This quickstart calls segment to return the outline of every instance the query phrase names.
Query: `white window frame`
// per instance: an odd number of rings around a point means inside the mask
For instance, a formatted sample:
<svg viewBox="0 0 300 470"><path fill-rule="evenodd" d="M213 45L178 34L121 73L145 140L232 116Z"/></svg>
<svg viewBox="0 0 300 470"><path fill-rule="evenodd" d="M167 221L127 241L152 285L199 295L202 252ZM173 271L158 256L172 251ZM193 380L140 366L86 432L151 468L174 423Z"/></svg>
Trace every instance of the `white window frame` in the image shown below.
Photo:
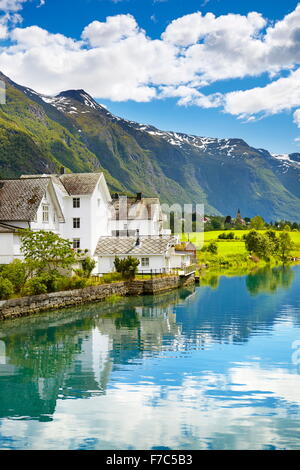
<svg viewBox="0 0 300 470"><path fill-rule="evenodd" d="M49 211L50 213L49 208L49 204L42 204L42 219L43 223L49 223L49 214L50 216Z"/></svg>
<svg viewBox="0 0 300 470"><path fill-rule="evenodd" d="M73 218L73 229L80 229L81 227L81 222L80 218Z"/></svg>
<svg viewBox="0 0 300 470"><path fill-rule="evenodd" d="M144 267L149 267L150 265L150 258L148 257L145 257L141 258L141 266Z"/></svg>
<svg viewBox="0 0 300 470"><path fill-rule="evenodd" d="M73 208L80 208L81 206L81 202L80 198L73 198Z"/></svg>
<svg viewBox="0 0 300 470"><path fill-rule="evenodd" d="M73 238L73 249L76 250L80 249L80 238Z"/></svg>

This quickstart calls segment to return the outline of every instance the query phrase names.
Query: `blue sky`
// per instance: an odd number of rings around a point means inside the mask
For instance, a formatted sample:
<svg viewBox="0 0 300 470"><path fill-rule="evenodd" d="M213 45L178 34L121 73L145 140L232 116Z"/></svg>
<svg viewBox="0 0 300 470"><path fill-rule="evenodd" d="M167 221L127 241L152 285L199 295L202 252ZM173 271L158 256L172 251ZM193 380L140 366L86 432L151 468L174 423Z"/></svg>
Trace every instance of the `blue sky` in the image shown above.
<svg viewBox="0 0 300 470"><path fill-rule="evenodd" d="M191 0L187 1L162 0L0 0L0 69L14 80L45 94L54 94L69 88L84 88L113 113L131 120L151 124L165 130L174 130L203 136L244 138L249 144L259 148L266 148L274 153L300 152L300 7L297 1L288 0L284 2L262 1Z"/></svg>

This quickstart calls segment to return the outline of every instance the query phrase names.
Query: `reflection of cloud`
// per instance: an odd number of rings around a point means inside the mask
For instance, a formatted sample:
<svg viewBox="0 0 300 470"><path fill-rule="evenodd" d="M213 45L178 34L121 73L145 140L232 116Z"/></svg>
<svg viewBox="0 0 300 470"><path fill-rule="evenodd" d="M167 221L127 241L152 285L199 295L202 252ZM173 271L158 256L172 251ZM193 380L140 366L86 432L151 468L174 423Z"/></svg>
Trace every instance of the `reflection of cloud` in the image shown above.
<svg viewBox="0 0 300 470"><path fill-rule="evenodd" d="M290 374L283 370L264 370L250 364L246 369L235 367L229 370L227 375L208 373L200 378L186 375L181 387L167 387L156 384L138 384L119 383L115 388L107 390L107 395L86 400L62 400L58 401L54 422L44 423L42 428L39 423L22 421L4 421L2 427L2 435L6 437L14 436L15 441L26 442L29 449L79 448L86 439L93 439L97 448L114 449L127 449L129 438L135 449L148 449L161 445L175 449L204 449L208 448L247 449L259 449L270 445L280 448L291 448L299 446L299 439L294 432L300 425L299 414L288 418L278 403L270 409L266 402L270 396L274 399L283 399L292 404L299 403L298 391L300 383L300 377ZM56 436L60 436L59 444Z"/></svg>

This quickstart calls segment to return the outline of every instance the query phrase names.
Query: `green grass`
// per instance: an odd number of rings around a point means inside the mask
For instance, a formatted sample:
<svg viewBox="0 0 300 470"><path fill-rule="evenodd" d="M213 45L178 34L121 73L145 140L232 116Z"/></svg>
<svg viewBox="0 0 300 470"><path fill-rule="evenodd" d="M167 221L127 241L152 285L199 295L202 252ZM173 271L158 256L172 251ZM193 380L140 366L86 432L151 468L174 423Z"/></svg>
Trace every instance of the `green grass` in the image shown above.
<svg viewBox="0 0 300 470"><path fill-rule="evenodd" d="M247 254L244 241L242 241L243 235L248 234L251 230L231 230L239 240L219 240L218 237L220 234L224 233L224 229L220 231L216 231L204 232L204 241L205 245L215 240L218 244L218 254L222 256L232 255L237 254ZM295 249L291 252L291 256L300 257L300 232L298 231L294 232L289 232L291 238L295 245ZM190 241L200 248L203 240L203 233L190 233L189 236ZM186 241L188 237L185 234L182 239ZM266 232L266 230L261 230L262 233Z"/></svg>

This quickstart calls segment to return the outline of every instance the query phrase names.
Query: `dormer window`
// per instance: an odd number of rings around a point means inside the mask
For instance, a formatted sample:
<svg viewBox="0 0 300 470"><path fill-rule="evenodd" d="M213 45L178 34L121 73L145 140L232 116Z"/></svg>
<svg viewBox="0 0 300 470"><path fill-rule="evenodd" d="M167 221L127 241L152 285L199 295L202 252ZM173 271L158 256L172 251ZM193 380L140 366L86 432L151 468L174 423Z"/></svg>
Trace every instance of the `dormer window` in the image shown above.
<svg viewBox="0 0 300 470"><path fill-rule="evenodd" d="M80 198L73 198L73 208L80 208Z"/></svg>
<svg viewBox="0 0 300 470"><path fill-rule="evenodd" d="M42 217L43 223L48 223L49 221L49 205L47 204L43 204L42 207Z"/></svg>

